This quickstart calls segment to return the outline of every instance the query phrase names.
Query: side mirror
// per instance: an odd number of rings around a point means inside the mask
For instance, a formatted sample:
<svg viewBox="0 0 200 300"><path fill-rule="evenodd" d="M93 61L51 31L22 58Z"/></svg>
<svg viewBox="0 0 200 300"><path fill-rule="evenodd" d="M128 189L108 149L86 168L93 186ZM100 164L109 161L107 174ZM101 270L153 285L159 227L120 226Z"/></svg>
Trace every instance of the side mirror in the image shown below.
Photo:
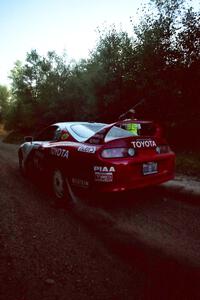
<svg viewBox="0 0 200 300"><path fill-rule="evenodd" d="M26 136L25 138L24 136L24 141L27 142L31 142L32 144L33 138L32 136Z"/></svg>

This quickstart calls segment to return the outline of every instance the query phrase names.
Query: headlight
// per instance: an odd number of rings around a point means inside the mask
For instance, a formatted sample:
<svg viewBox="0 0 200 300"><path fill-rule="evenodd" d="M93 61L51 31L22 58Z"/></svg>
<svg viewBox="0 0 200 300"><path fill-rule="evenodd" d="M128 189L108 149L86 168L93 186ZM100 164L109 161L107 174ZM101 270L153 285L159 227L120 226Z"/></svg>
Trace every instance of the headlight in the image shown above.
<svg viewBox="0 0 200 300"><path fill-rule="evenodd" d="M102 157L105 158L118 158L133 157L135 154L135 149L131 148L112 148L108 149L104 149L101 154Z"/></svg>
<svg viewBox="0 0 200 300"><path fill-rule="evenodd" d="M156 147L156 152L159 154L167 153L171 151L170 147L167 145L161 145Z"/></svg>

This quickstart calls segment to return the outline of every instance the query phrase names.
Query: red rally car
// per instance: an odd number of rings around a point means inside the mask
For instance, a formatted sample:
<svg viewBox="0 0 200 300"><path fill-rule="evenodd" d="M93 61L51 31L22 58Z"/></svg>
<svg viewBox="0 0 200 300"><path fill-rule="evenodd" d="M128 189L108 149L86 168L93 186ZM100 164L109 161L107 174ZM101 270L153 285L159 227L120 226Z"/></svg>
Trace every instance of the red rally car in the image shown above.
<svg viewBox="0 0 200 300"><path fill-rule="evenodd" d="M57 198L63 198L67 196L73 196L72 191L81 189L90 191L101 192L107 192L122 191L159 184L172 179L174 175L175 155L171 150L162 134L160 127L151 121L127 120L129 121L120 121L110 124L90 122L64 122L54 124L48 127L33 139L33 137L25 137L25 141L20 147L18 151L19 163L19 167L24 174L32 174L41 175L42 180L50 180L54 193ZM137 129L133 132L126 129L130 123Z"/></svg>

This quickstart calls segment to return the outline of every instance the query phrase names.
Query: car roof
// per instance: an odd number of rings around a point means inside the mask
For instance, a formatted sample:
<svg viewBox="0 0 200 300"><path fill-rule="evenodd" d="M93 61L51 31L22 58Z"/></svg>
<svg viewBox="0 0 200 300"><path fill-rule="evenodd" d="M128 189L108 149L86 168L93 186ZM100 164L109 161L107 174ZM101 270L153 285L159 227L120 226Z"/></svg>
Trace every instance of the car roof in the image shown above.
<svg viewBox="0 0 200 300"><path fill-rule="evenodd" d="M97 125L99 124L106 125L106 123L97 122L93 122L77 121L74 121L70 122L61 122L55 123L52 125L59 126L61 129L68 128L72 125L84 125L95 124L93 125L97 124Z"/></svg>
<svg viewBox="0 0 200 300"><path fill-rule="evenodd" d="M58 122L51 125L55 126L59 126L62 129L66 129L70 128L71 125L87 125L91 124L96 125L94 124L99 125L105 125L105 126L109 124L107 123L97 122L93 122L77 121L72 121L70 122ZM134 120L125 120L120 122L124 122L127 123L132 122L137 123L141 123L145 124L152 123L152 121L148 120L140 120L136 119Z"/></svg>

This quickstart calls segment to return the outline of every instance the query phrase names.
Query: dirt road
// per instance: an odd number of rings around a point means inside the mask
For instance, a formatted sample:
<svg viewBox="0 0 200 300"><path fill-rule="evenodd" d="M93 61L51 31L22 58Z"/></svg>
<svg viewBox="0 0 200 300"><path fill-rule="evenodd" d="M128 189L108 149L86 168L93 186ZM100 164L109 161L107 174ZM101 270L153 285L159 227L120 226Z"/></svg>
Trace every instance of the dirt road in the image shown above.
<svg viewBox="0 0 200 300"><path fill-rule="evenodd" d="M11 299L15 300L66 299L134 299L140 299L141 289L141 282L145 281L144 275L124 266L117 258L110 255L96 237L92 235L63 209L56 209L51 206L49 196L44 194L31 183L20 177L17 166L16 146L0 144L0 266L0 299L5 300Z"/></svg>
<svg viewBox="0 0 200 300"><path fill-rule="evenodd" d="M198 203L199 195L183 192L176 186L172 188L164 186L119 195L100 203L96 201L94 206L88 206L80 203L70 211L65 208L56 209L52 204L52 200L50 196L33 183L21 177L18 171L16 149L15 145L0 143L0 299L4 300L81 299L200 299L199 277L200 255L200 207Z"/></svg>

